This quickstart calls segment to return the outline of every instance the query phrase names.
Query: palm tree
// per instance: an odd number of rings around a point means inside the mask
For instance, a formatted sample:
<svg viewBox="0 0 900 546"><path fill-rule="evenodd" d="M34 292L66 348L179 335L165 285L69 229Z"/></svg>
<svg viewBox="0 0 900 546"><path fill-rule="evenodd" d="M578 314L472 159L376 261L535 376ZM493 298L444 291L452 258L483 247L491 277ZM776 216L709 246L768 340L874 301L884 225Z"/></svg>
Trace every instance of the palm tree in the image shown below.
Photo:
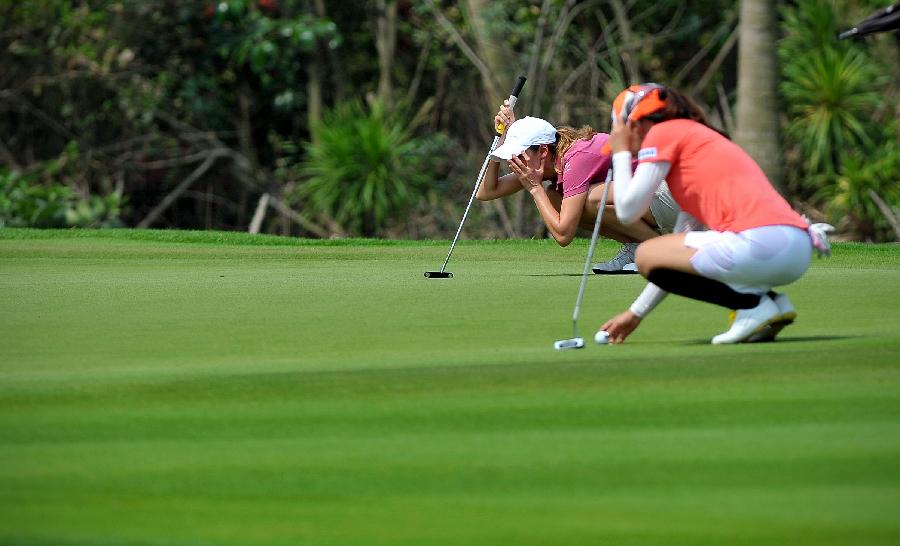
<svg viewBox="0 0 900 546"><path fill-rule="evenodd" d="M776 188L780 188L782 181L782 157L779 128L778 105L776 90L777 69L775 55L775 41L776 19L772 0L741 0L740 12L736 126L734 138L758 163Z"/></svg>

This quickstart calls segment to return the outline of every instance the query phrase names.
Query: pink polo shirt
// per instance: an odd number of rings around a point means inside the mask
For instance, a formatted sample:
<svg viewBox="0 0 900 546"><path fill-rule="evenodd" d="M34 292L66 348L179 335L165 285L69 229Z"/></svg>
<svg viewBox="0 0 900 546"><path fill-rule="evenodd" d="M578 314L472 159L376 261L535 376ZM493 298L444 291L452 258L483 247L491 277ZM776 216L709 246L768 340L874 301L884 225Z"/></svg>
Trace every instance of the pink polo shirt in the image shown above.
<svg viewBox="0 0 900 546"><path fill-rule="evenodd" d="M563 157L562 173L558 177L556 182L551 183L550 188L554 189L560 193L566 198L587 192L592 184L605 182L613 160L610 155L602 154L601 149L610 137L604 133L598 133L589 140L579 140L572 144Z"/></svg>

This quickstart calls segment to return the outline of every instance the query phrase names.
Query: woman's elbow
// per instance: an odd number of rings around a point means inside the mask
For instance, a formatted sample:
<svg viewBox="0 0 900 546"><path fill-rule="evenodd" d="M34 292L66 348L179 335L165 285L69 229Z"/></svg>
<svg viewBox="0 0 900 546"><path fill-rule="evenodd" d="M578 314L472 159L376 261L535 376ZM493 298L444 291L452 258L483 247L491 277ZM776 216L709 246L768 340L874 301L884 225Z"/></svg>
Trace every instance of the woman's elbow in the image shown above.
<svg viewBox="0 0 900 546"><path fill-rule="evenodd" d="M556 241L560 247L567 247L574 239L574 234L561 234L554 237Z"/></svg>
<svg viewBox="0 0 900 546"><path fill-rule="evenodd" d="M637 208L634 203L624 199L615 203L615 209L617 218L622 224L627 225L632 224L641 218L642 215L640 211L634 212Z"/></svg>

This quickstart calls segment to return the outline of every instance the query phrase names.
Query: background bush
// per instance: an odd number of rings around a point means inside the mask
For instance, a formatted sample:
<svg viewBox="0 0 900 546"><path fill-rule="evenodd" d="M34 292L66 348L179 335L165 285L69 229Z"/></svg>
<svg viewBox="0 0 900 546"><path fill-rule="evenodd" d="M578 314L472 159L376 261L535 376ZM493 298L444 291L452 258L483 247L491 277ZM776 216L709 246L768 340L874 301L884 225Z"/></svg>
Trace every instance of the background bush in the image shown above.
<svg viewBox="0 0 900 546"><path fill-rule="evenodd" d="M294 209L263 209L262 232L306 236L449 237L453 234L492 135L491 116L518 74L530 75L517 112L544 117L554 123L607 128L609 101L626 83L655 80L678 87L695 97L721 127L732 130L736 100L738 4L727 0L627 2L617 0L452 2L429 0L367 0L363 2L311 2L298 0L144 1L0 0L0 169L20 174L6 196L6 211L17 211L14 221L47 225L112 225L233 230L247 230L264 193ZM836 34L885 4L882 0L778 1L781 102L770 107L782 113L786 196L800 211L841 225L843 237L879 241L893 237L882 214L868 196L871 189L896 208L896 160L900 110L900 43L897 32L854 41L836 41ZM472 208L467 237L529 237L541 233L542 223L524 194Z"/></svg>

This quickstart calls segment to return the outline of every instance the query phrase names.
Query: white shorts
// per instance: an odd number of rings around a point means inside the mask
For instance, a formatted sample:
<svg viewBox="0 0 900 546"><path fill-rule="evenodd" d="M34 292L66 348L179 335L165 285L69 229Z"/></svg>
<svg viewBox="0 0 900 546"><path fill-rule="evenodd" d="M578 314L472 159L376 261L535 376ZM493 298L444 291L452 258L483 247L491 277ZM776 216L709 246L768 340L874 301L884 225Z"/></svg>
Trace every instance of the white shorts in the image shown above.
<svg viewBox="0 0 900 546"><path fill-rule="evenodd" d="M805 230L792 226L774 225L745 230L741 232L691 231L686 234L685 245L698 250L691 259L691 265L700 275L723 282L738 292L761 294L768 292L774 287L791 283L801 277L809 267L812 249L810 238Z"/></svg>

